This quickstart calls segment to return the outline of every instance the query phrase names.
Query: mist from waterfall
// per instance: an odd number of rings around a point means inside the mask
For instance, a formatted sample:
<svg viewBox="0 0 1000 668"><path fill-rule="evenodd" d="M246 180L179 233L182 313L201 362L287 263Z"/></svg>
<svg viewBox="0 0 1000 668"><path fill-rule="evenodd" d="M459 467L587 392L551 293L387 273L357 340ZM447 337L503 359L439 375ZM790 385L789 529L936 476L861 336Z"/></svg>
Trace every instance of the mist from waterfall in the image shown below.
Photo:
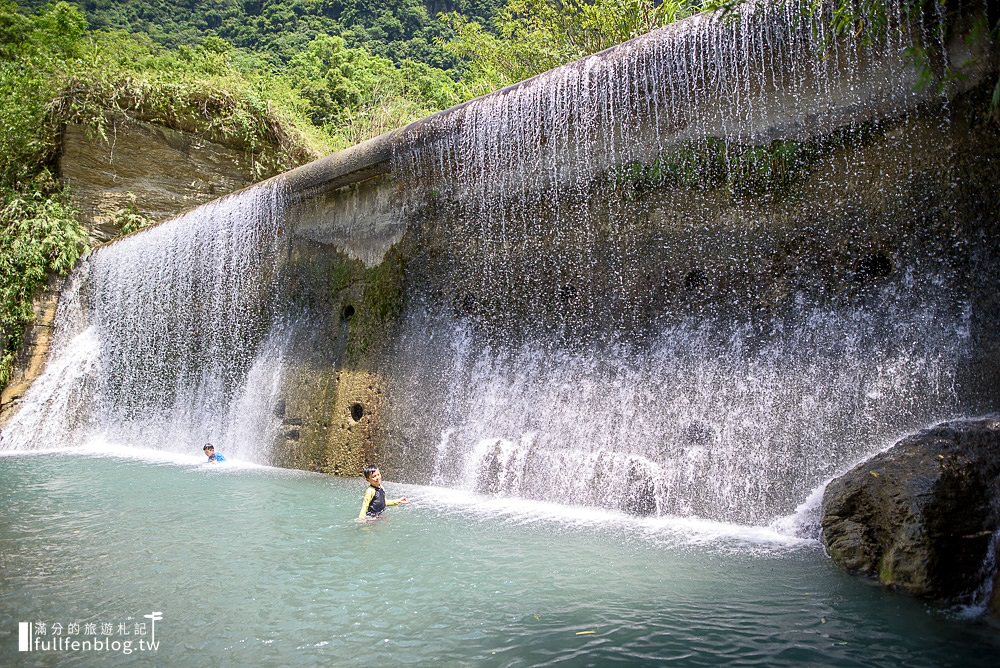
<svg viewBox="0 0 1000 668"><path fill-rule="evenodd" d="M970 357L971 306L956 258L961 236L948 216L948 176L940 200L923 193L928 170L913 153L916 146L948 161L947 99L915 86L913 45L944 51L938 29L897 2L886 3L886 31L872 35L833 35L832 3L748 2L732 15L699 16L465 105L416 127L395 157L398 170L429 195L421 246L431 249L410 266L411 298L391 369L390 458L401 476L480 492L609 507L642 514L690 515L762 525L791 512L825 481L913 429L961 413L960 370ZM915 101L944 112L939 126L914 116Z"/></svg>
<svg viewBox="0 0 1000 668"><path fill-rule="evenodd" d="M399 343L394 402L401 456L413 474L437 484L481 492L610 507L643 514L692 515L760 525L792 512L814 488L860 459L890 445L914 426L957 413L956 370L969 351L968 311L951 303L907 303L906 295L888 289L882 310L804 308L797 322L771 323L765 336L748 325L690 319L665 329L648 345L626 343L582 349L543 339L512 346L479 342L467 322L448 320L425 309L413 308ZM438 434L416 432L422 422L439 426ZM430 458L418 445L427 439L435 444Z"/></svg>
<svg viewBox="0 0 1000 668"><path fill-rule="evenodd" d="M50 362L24 398L19 411L1 433L3 450L31 450L68 447L93 440L198 455L204 442L212 441L221 451L249 461L268 462L274 435L273 409L279 393L286 332L276 315L277 287L285 243L282 225L285 198L280 184L270 182L205 205L151 229L100 248L84 260L61 296Z"/></svg>
<svg viewBox="0 0 1000 668"><path fill-rule="evenodd" d="M365 281L332 290L344 234L369 232L355 256L372 265L387 238L404 249L406 305L373 374L386 384L376 452L395 479L500 495L603 507L648 515L682 515L762 526L790 513L827 479L914 429L973 410L968 369L980 351L975 294L996 275L996 257L977 258L956 201L949 99L917 85L913 56L920 50L948 53L932 17L908 15L905 1L884 2L886 29L869 35L832 33L833 2L748 2L735 14L700 15L419 122L393 138L392 175L365 181L368 190L345 207L325 201L310 233L286 219L287 195L279 178L217 201L100 249L84 260L62 295L50 361L0 435L2 450L39 450L101 440L194 455L209 440L228 456L269 464L279 441L289 368L298 363L316 374L298 382L299 395L325 393L354 326L331 306L342 292L357 299ZM335 447L339 416L324 415L314 424L289 413L288 426L314 429L321 447ZM288 280L294 232L301 243L294 280ZM292 321L311 307L322 314Z"/></svg>

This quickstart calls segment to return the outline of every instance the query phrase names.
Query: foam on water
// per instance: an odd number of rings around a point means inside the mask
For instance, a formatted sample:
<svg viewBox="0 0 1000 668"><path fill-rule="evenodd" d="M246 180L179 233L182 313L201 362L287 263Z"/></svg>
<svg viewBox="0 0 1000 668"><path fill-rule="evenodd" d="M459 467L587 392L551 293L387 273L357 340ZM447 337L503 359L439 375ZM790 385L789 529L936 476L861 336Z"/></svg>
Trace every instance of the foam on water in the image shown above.
<svg viewBox="0 0 1000 668"><path fill-rule="evenodd" d="M458 489L389 483L383 483L394 495L407 495L414 508L431 507L446 515L459 515L472 521L501 522L521 525L542 523L555 525L564 529L596 529L619 536L624 540L636 540L667 547L701 546L723 551L754 552L781 552L804 548L814 548L819 544L815 537L804 537L794 532L786 532L779 528L749 526L690 517L640 517L592 506L575 505L571 497L562 502L541 501L512 497L489 496Z"/></svg>
<svg viewBox="0 0 1000 668"><path fill-rule="evenodd" d="M82 443L69 446L46 448L35 448L20 450L0 450L0 457L67 456L105 457L138 461L153 464L169 464L181 466L204 466L206 471L215 470L222 472L228 471L255 470L287 471L265 465L243 460L221 451L226 458L224 462L209 462L205 456L190 454L201 450L201 443L183 443L172 449L154 448L107 440L100 437L91 437Z"/></svg>

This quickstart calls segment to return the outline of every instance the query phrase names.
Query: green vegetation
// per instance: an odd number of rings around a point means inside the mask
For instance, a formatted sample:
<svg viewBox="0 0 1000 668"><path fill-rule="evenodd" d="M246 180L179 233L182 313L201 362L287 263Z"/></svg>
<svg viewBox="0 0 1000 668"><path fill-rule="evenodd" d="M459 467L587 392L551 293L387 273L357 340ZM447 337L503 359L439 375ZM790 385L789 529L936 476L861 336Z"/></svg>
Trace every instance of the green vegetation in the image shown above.
<svg viewBox="0 0 1000 668"><path fill-rule="evenodd" d="M715 137L685 142L647 164L636 161L618 167L611 176L613 188L627 198L651 189L667 187L704 191L722 189L733 200L753 199L763 201L775 201L795 195L797 185L810 175L817 163L843 148L863 146L880 136L884 129L873 122L844 127L828 135L805 141L785 139L759 145L723 142Z"/></svg>
<svg viewBox="0 0 1000 668"><path fill-rule="evenodd" d="M347 47L344 39L338 36L319 36L288 62L286 80L306 102L310 123L325 130L338 148L345 147L453 105L461 101L455 81L444 71L416 61L405 60L398 66L388 59L372 55L361 49Z"/></svg>
<svg viewBox="0 0 1000 668"><path fill-rule="evenodd" d="M56 129L49 122L48 104L57 90L52 75L56 63L78 57L78 44L84 29L82 17L70 7L59 6L42 16L33 18L19 15L8 0L0 0L0 182L0 387L9 381L14 356L21 346L25 325L33 319L32 298L39 287L45 284L49 273L66 273L86 249L86 236L50 168L55 149Z"/></svg>
<svg viewBox="0 0 1000 668"><path fill-rule="evenodd" d="M112 124L124 120L148 121L196 134L245 152L260 179L458 102L454 81L444 73L426 64L404 59L401 65L358 48L349 48L341 37L322 35L312 40L281 68L258 66L268 60L238 49L215 35L206 35L199 44L168 48L141 34L89 29L85 15L72 3L58 2L29 14L10 0L0 0L0 201L0 387L9 380L13 357L22 344L25 326L32 321L32 299L51 273L66 273L87 249L87 236L54 173L60 129L65 122L83 123L96 137L107 138ZM116 212L124 235L151 223L133 205ZM142 3L126 3L131 12Z"/></svg>
<svg viewBox="0 0 1000 668"><path fill-rule="evenodd" d="M615 188L628 196L648 189L670 187L704 190L723 188L733 199L754 198L769 200L785 196L802 177L806 176L816 159L833 148L833 144L814 142L806 143L789 140L776 140L767 145L748 145L728 144L717 139L706 139L677 147L648 164L634 162L619 168L614 175Z"/></svg>
<svg viewBox="0 0 1000 668"><path fill-rule="evenodd" d="M32 299L36 290L46 283L49 273L64 274L70 270L86 247L86 234L75 218L73 209L58 195L25 199L5 190L0 215L0 388L9 381L14 358L21 345L25 326L33 320Z"/></svg>
<svg viewBox="0 0 1000 668"><path fill-rule="evenodd" d="M146 228L157 222L139 211L136 205L136 194L129 192L127 203L113 213L113 224L120 229L120 236L125 236Z"/></svg>
<svg viewBox="0 0 1000 668"><path fill-rule="evenodd" d="M485 94L633 38L667 24L703 10L709 3L696 0L664 0L658 3L651 0L510 0L498 13L492 24L487 26L456 13L447 14L443 18L456 31L456 37L445 46L455 56L467 62L462 82L468 97Z"/></svg>
<svg viewBox="0 0 1000 668"><path fill-rule="evenodd" d="M258 61L258 66L286 64L316 38L327 34L343 37L348 48L358 48L400 64L406 59L449 70L458 64L441 46L451 36L447 26L436 20L436 13L456 11L465 16L488 20L500 5L500 0L325 0L218 0L209 3L196 0L88 0L74 3L83 10L90 25L96 30L119 30L148 36L156 44L170 48L199 46L209 35L219 38L244 51L246 58ZM46 0L22 0L21 5L36 11L46 5Z"/></svg>
<svg viewBox="0 0 1000 668"><path fill-rule="evenodd" d="M952 43L954 36L953 32L958 26L971 55L975 54L983 45L1000 40L1000 18L994 18L991 26L986 15L981 16L973 26L956 25L955 17L960 15L968 1L926 0L905 0L900 7L901 18L921 26L926 36L936 35L938 45ZM883 0L835 0L832 11L832 26L836 35L854 34L866 42L877 43L883 40L897 18L891 15ZM963 77L960 70L971 62L952 62L935 46L927 47L916 45L905 50L919 73L918 87L936 86L939 93L947 94ZM994 85L991 105L994 115L1000 102L1000 75Z"/></svg>
<svg viewBox="0 0 1000 668"><path fill-rule="evenodd" d="M308 136L309 123L299 121L301 105L291 89L275 77L246 77L233 66L225 52L211 45L168 52L121 33L90 32L81 11L66 2L55 3L36 15L23 14L11 0L0 0L0 156L0 225L3 231L0 253L0 384L8 382L13 356L22 343L24 326L32 320L31 299L50 273L66 273L87 248L87 236L53 172L61 124L72 121L85 123L96 135L104 135L108 122L120 117L155 121L174 128L192 131L247 151L261 177L321 153L320 133Z"/></svg>
<svg viewBox="0 0 1000 668"><path fill-rule="evenodd" d="M500 0L225 0L215 3L175 0L54 2L0 0L0 227L0 387L9 379L12 358L32 317L31 300L50 274L67 272L87 248L87 237L54 172L61 126L69 122L84 124L96 138L107 139L118 121L145 121L196 134L245 152L260 179L363 140L530 75L602 49L697 10L699 3L684 0L659 3L649 0L511 0L500 12ZM115 213L124 235L151 223L133 204ZM367 304L373 313L382 314L380 305ZM376 275L373 286L386 282Z"/></svg>

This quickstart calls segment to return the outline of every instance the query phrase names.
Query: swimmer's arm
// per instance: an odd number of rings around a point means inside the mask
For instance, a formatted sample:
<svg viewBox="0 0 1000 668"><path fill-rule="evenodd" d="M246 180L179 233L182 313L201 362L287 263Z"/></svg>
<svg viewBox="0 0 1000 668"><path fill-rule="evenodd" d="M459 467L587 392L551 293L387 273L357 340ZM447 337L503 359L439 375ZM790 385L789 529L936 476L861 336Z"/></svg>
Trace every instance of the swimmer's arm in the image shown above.
<svg viewBox="0 0 1000 668"><path fill-rule="evenodd" d="M370 486L366 489L358 519L365 519L369 506L375 495L375 489Z"/></svg>
<svg viewBox="0 0 1000 668"><path fill-rule="evenodd" d="M390 500L386 500L386 506L395 506L407 503L410 501L407 497L401 497L401 498Z"/></svg>

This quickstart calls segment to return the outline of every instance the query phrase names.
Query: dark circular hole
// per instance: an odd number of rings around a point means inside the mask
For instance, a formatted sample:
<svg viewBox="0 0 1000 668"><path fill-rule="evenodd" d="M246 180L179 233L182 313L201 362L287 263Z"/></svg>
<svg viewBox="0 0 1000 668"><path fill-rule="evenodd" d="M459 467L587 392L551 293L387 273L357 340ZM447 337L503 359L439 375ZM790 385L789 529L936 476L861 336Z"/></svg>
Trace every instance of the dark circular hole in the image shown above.
<svg viewBox="0 0 1000 668"><path fill-rule="evenodd" d="M883 251L877 251L862 258L857 265L857 274L860 279L883 278L892 274L894 267L892 260Z"/></svg>
<svg viewBox="0 0 1000 668"><path fill-rule="evenodd" d="M701 269L695 269L687 273L684 279L684 285L686 290L694 290L705 286L708 281L708 277L705 271Z"/></svg>
<svg viewBox="0 0 1000 668"><path fill-rule="evenodd" d="M363 404L359 403L355 403L351 405L350 410L353 421L360 421L364 415L364 408Z"/></svg>
<svg viewBox="0 0 1000 668"><path fill-rule="evenodd" d="M342 315L342 319L346 321L351 319L355 313L355 309L352 304L348 304L343 308Z"/></svg>
<svg viewBox="0 0 1000 668"><path fill-rule="evenodd" d="M474 295L467 293L462 296L459 300L459 307L462 312L469 314L475 314L478 310L478 302Z"/></svg>
<svg viewBox="0 0 1000 668"><path fill-rule="evenodd" d="M559 299L563 303L567 303L575 301L578 293L578 290L576 286L571 284L564 284L559 287L558 292Z"/></svg>

